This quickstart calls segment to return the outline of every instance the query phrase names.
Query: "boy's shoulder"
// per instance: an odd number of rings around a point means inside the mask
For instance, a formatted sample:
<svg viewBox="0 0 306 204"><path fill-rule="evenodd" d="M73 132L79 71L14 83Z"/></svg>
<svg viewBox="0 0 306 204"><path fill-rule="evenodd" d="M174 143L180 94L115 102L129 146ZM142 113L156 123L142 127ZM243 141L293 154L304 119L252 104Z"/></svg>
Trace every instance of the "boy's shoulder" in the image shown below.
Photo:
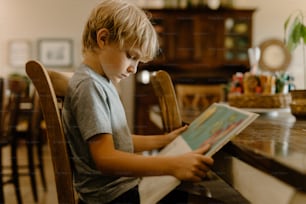
<svg viewBox="0 0 306 204"><path fill-rule="evenodd" d="M96 86L94 85L99 84L99 86L107 86L110 84L109 80L102 76L98 74L88 66L84 64L83 64L79 66L79 67L75 72L71 80L72 85L77 86L85 86L83 85L89 86L90 84Z"/></svg>

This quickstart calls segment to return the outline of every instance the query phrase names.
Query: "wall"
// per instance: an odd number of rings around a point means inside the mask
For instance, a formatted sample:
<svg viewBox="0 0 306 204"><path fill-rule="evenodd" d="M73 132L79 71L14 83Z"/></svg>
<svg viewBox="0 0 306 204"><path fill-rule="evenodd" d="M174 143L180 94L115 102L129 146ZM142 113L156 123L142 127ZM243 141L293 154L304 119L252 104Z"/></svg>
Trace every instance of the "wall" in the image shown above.
<svg viewBox="0 0 306 204"><path fill-rule="evenodd" d="M94 6L97 1L75 0L29 0L25 1L19 0L1 0L0 15L0 74L4 75L11 72L21 72L21 69L15 69L9 66L8 63L7 47L10 40L19 39L26 39L31 43L32 49L32 57L36 58L37 54L36 45L38 39L45 38L70 38L74 40L74 48L73 53L74 61L74 65L78 65L81 59L80 50L80 43L82 27L89 13L90 9Z"/></svg>
<svg viewBox="0 0 306 204"><path fill-rule="evenodd" d="M283 31L285 21L291 13L299 9L301 9L306 15L306 1L298 0L255 0L235 0L236 6L240 8L250 7L257 8L257 10L254 15L254 29L253 36L254 34L253 46L259 45L263 41L270 38L275 38L284 39L284 29ZM302 48L300 45L294 52L292 56L292 61L288 69L288 71L294 75L297 88L306 88L304 85L304 74L302 52Z"/></svg>
<svg viewBox="0 0 306 204"><path fill-rule="evenodd" d="M90 10L99 0L18 0L0 0L0 76L5 76L12 72L24 72L24 68L14 68L8 65L8 57L7 50L8 42L15 39L27 39L31 44L33 53L31 57L36 58L37 54L37 40L41 38L71 38L74 42L73 58L74 56L73 67L67 70L73 70L81 61L81 45L80 41L84 22L89 14ZM235 5L240 8L258 8L254 15L254 39L253 44L257 45L264 40L270 38L283 38L283 24L285 20L291 12L297 9L303 9L306 13L306 1L300 0L234 0ZM303 88L303 74L301 52L301 48L294 53L292 62L289 71L294 74L298 88ZM132 122L133 102L133 89L132 85L133 79L130 79L125 82L125 85L122 91L129 94L124 95L125 106L128 108L128 119Z"/></svg>

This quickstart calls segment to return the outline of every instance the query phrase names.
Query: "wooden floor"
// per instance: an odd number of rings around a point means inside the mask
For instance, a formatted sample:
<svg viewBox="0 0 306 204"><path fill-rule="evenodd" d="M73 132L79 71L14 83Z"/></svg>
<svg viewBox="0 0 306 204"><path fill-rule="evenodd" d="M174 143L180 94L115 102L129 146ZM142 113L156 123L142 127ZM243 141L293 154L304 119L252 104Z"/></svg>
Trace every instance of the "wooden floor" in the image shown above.
<svg viewBox="0 0 306 204"><path fill-rule="evenodd" d="M44 192L42 186L39 173L36 177L38 188L38 195L39 199L37 203L35 203L32 194L29 177L28 176L24 176L20 178L21 189L23 204L54 204L58 203L56 194L55 183L52 164L49 150L47 144L44 148L44 158L45 170L47 182L47 192ZM211 190L212 197L218 199L211 199L207 197L199 196L190 196L188 204L212 204L210 203L219 204L225 204L219 198L222 200L226 200L228 204L248 204L250 203L239 195L233 189L228 187L228 185L219 179L215 179L206 182L205 186L210 188ZM7 204L15 204L17 203L13 185L11 184L7 184L4 186L5 202ZM21 144L18 150L19 162L21 164L26 162L26 150L25 145ZM3 152L3 160L4 164L9 164L9 148L5 148Z"/></svg>
<svg viewBox="0 0 306 204"><path fill-rule="evenodd" d="M37 204L56 204L57 202L56 191L55 186L54 175L53 175L51 159L47 145L44 148L44 159L45 169L47 184L47 192L44 192L40 178L37 170L37 174L36 178L37 180L38 194L39 199ZM35 204L32 194L29 177L27 176L22 176L20 180L22 197L24 204ZM13 204L17 203L13 185L11 184L6 184L4 187L5 204ZM19 161L21 164L26 162L26 151L25 147L22 143L19 148L18 157ZM3 156L4 164L9 164L9 156L8 158L9 149L5 148L3 152Z"/></svg>

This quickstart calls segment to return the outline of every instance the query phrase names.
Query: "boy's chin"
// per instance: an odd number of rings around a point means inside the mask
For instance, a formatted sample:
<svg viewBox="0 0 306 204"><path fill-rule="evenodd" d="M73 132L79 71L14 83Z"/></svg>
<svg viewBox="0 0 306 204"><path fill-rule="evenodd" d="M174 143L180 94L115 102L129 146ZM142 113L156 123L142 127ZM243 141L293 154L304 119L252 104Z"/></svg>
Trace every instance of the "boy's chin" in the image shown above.
<svg viewBox="0 0 306 204"><path fill-rule="evenodd" d="M120 83L123 79L120 79L116 78L117 79L113 79L112 81L115 85L116 84Z"/></svg>

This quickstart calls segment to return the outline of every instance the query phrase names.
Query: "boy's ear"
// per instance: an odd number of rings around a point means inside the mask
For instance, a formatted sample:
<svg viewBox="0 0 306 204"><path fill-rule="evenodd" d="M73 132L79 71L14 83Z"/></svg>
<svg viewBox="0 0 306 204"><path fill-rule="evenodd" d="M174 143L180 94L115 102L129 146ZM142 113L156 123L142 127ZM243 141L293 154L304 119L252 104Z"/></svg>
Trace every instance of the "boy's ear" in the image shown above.
<svg viewBox="0 0 306 204"><path fill-rule="evenodd" d="M109 32L108 29L103 28L101 29L97 32L97 43L99 47L99 48L103 48L107 42L109 36Z"/></svg>

